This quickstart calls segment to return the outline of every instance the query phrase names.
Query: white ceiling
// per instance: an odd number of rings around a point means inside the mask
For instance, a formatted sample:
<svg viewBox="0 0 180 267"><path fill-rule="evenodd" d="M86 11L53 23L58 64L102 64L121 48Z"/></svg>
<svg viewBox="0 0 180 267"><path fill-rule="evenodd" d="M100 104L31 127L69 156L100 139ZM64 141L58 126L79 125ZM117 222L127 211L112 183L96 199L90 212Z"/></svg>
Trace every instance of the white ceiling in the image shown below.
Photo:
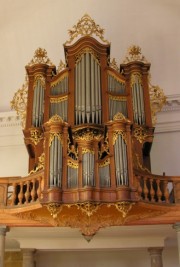
<svg viewBox="0 0 180 267"><path fill-rule="evenodd" d="M105 29L105 38L111 42L111 58L116 58L118 65L122 61L126 53L128 47L134 44L138 45L142 48L142 52L151 63L152 83L160 85L164 90L165 94L170 95L179 93L180 85L179 72L180 74L180 0L114 0L65 0L33 0L29 1L19 0L0 0L0 57L1 61L0 68L0 112L10 111L10 103L14 94L23 84L25 77L25 71L24 66L32 59L34 52L38 47L42 47L46 49L49 57L55 65L59 64L60 59L64 60L63 43L69 39L68 30L87 12L95 22Z"/></svg>

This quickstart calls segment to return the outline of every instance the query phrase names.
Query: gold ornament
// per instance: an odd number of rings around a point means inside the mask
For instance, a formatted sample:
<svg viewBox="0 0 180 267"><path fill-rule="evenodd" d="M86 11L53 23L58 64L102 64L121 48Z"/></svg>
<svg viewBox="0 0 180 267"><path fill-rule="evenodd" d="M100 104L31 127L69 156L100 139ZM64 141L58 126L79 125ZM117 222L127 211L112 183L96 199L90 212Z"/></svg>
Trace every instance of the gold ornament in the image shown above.
<svg viewBox="0 0 180 267"><path fill-rule="evenodd" d="M57 69L57 73L59 73L66 68L66 65L61 59Z"/></svg>
<svg viewBox="0 0 180 267"><path fill-rule="evenodd" d="M122 217L125 218L126 218L130 210L131 210L134 203L130 202L123 201L123 202L112 203L111 205L111 203L107 205L108 207L115 206L116 209L121 213L122 213Z"/></svg>
<svg viewBox="0 0 180 267"><path fill-rule="evenodd" d="M76 204L77 208L79 209L89 217L93 215L93 213L94 213L99 209L100 205L101 204L97 203L86 202L84 203L80 203Z"/></svg>
<svg viewBox="0 0 180 267"><path fill-rule="evenodd" d="M145 141L146 137L150 136L148 135L146 129L144 129L144 128L140 126L141 127L136 127L134 130L134 136L141 144Z"/></svg>
<svg viewBox="0 0 180 267"><path fill-rule="evenodd" d="M109 64L111 68L112 68L118 72L119 72L120 69L119 68L115 59L114 57L111 62L110 60L110 64Z"/></svg>
<svg viewBox="0 0 180 267"><path fill-rule="evenodd" d="M18 116L19 116L21 120L21 124L23 128L25 128L26 116L27 103L28 85L28 79L26 75L25 82L22 86L22 88L17 91L14 95L13 100L11 102L11 108L15 110L16 111Z"/></svg>
<svg viewBox="0 0 180 267"><path fill-rule="evenodd" d="M49 120L48 123L63 123L63 119L58 115L57 114L53 115Z"/></svg>
<svg viewBox="0 0 180 267"><path fill-rule="evenodd" d="M137 61L145 63L148 63L146 59L142 54L141 52L141 48L139 46L133 45L130 47L129 48L127 52L127 54L124 61L122 62L125 64L130 62Z"/></svg>
<svg viewBox="0 0 180 267"><path fill-rule="evenodd" d="M62 206L60 204L56 203L48 203L50 204L46 205L47 208L53 218L53 219L57 219L58 214L62 211Z"/></svg>
<svg viewBox="0 0 180 267"><path fill-rule="evenodd" d="M105 40L103 35L104 33L104 29L100 28L100 26L94 22L91 17L87 14L85 14L78 22L76 25L74 25L72 29L68 31L68 32L70 36L70 40L68 41L66 41L65 45L72 43L73 40L80 35L81 36L92 36L94 35L98 37L105 43L109 44L110 43L106 40Z"/></svg>
<svg viewBox="0 0 180 267"><path fill-rule="evenodd" d="M121 135L121 136L125 142L126 144L127 142L127 136L125 132L121 130L117 130L119 131L114 131L113 136L113 145L114 145L119 135Z"/></svg>
<svg viewBox="0 0 180 267"><path fill-rule="evenodd" d="M157 121L157 119L156 114L161 111L162 107L165 105L166 101L166 96L164 94L163 90L158 86L154 86L150 84L149 87L150 99L151 111L152 117L152 121L153 125L155 125Z"/></svg>
<svg viewBox="0 0 180 267"><path fill-rule="evenodd" d="M43 136L40 129L35 128L31 128L30 131L30 139L36 146L43 138Z"/></svg>
<svg viewBox="0 0 180 267"><path fill-rule="evenodd" d="M50 60L47 55L47 51L46 50L42 48L37 48L39 49L35 50L33 59L28 63L28 66L31 66L37 64L46 64L51 66L55 66L54 65Z"/></svg>

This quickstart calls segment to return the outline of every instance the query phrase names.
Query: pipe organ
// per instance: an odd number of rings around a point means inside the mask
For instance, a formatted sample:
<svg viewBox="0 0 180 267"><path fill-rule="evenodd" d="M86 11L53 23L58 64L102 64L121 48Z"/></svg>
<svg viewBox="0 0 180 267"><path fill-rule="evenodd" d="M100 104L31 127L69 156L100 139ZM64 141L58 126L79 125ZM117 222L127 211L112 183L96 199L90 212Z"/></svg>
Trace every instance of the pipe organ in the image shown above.
<svg viewBox="0 0 180 267"><path fill-rule="evenodd" d="M46 51L40 48L36 50L34 58L26 68L29 81L27 106L26 125L24 131L25 141L29 154L29 170L38 171L39 157L44 154L44 187L42 191L42 202L62 202L67 203L91 201L103 201L107 202L118 201L135 201L136 197L133 170L139 166L150 167L145 163L144 156L146 154L146 163L149 152L143 150L149 148L153 138L153 129L151 116L148 79L150 64L138 58L139 51L134 47L130 53L136 56L134 60L127 60L120 65L120 71L112 67L110 63L110 43L101 38L101 42L89 34L84 34L75 42L71 43L74 37L64 45L66 62L63 69L58 72L47 56ZM103 37L99 33L97 37Z"/></svg>

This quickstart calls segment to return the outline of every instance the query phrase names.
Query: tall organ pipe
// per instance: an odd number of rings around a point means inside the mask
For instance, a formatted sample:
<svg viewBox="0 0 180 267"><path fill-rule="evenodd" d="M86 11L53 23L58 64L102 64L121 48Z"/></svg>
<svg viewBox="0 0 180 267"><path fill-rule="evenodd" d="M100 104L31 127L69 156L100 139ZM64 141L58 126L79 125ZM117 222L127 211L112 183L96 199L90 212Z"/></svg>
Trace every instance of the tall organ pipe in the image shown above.
<svg viewBox="0 0 180 267"><path fill-rule="evenodd" d="M61 187L62 171L62 146L60 141L58 138L58 136L54 136L54 138L51 144L50 149L50 187Z"/></svg>
<svg viewBox="0 0 180 267"><path fill-rule="evenodd" d="M75 124L90 123L101 123L101 86L100 67L97 61L91 53L84 53L81 58L76 64L75 71L75 80L76 78L75 85Z"/></svg>
<svg viewBox="0 0 180 267"><path fill-rule="evenodd" d="M34 92L33 101L33 110L32 119L32 123L34 127L39 127L41 126L43 121L44 105L44 87L42 83L45 81L41 81L45 78L41 77L40 77L35 80Z"/></svg>

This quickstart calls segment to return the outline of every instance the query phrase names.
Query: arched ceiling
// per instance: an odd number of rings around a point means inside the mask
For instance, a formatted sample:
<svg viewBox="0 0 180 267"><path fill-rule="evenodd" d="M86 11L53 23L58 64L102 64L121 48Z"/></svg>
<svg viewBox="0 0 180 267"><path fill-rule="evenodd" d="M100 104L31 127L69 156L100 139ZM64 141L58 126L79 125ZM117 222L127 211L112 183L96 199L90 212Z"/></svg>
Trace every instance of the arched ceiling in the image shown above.
<svg viewBox="0 0 180 267"><path fill-rule="evenodd" d="M69 39L68 30L72 28L85 13L89 14L95 22L105 29L104 37L111 42L111 58L116 58L118 65L123 61L128 47L134 44L141 46L142 52L151 64L152 83L163 88L166 95L179 94L180 84L179 74L180 72L180 0L159 0L155 1L149 0L89 0L51 0L33 0L29 1L19 0L1 0L0 17L0 38L1 42L0 57L1 61L0 68L0 112L5 112L10 110L10 103L14 94L23 85L25 78L25 71L24 66L32 59L35 50L39 47L45 48L51 61L57 66L60 60L64 60L64 56L63 43Z"/></svg>

